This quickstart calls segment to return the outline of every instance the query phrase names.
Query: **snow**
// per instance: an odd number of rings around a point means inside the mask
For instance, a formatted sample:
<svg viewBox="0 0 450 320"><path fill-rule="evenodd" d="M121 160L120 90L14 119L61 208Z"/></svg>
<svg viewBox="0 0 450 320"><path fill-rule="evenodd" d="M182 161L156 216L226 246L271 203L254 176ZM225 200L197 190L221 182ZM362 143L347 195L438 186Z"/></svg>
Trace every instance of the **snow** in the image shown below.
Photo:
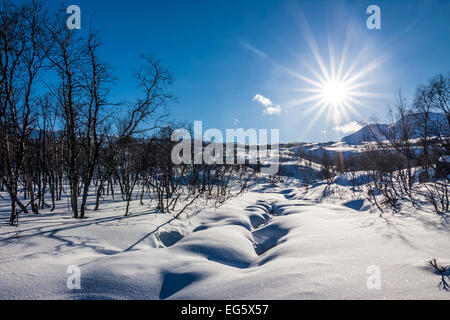
<svg viewBox="0 0 450 320"><path fill-rule="evenodd" d="M379 216L367 202L344 183L331 186L321 182L306 190L293 180L279 185L257 185L240 197L232 198L219 208L200 204L178 219L174 219L172 214L157 213L136 201L131 202L131 215L124 218L124 202L109 199L97 212L89 212L88 218L81 221L73 220L67 211L67 204L61 202L54 213L44 212L38 216L31 214L22 217L18 228L7 226L8 202L1 202L0 254L0 299L450 299L450 293L437 288L441 278L425 265L426 261L435 257L442 264L450 264L450 234L447 222L430 210L420 210L404 205L401 214ZM69 265L77 265L81 271L81 289L69 290L66 285ZM380 267L381 289L369 289L367 283L371 266Z"/></svg>
<svg viewBox="0 0 450 320"><path fill-rule="evenodd" d="M389 132L397 135L397 138L400 138L401 129L403 125L401 120L399 120L394 123L389 125L385 124L369 124L363 127L359 130L342 138L341 141L352 145L360 145L365 143L363 142L376 141L375 137L382 140L387 138L384 133ZM406 115L405 120L406 125L411 132L411 141L420 141L423 136L423 120L426 114L420 113L412 113ZM433 136L437 134L436 130L439 128L441 134L449 131L448 123L446 115L443 113L438 113L432 112L427 115L431 130L430 134Z"/></svg>

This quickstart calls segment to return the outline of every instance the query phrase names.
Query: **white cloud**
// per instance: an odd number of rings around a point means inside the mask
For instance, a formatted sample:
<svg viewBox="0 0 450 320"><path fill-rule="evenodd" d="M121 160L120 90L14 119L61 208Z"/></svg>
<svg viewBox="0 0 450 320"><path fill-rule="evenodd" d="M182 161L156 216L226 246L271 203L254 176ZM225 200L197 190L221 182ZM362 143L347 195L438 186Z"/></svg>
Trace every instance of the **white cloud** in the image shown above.
<svg viewBox="0 0 450 320"><path fill-rule="evenodd" d="M239 124L239 121L236 117L233 121L233 122L235 126Z"/></svg>
<svg viewBox="0 0 450 320"><path fill-rule="evenodd" d="M321 130L321 132L320 130L321 134L326 134L328 132L325 130Z"/></svg>
<svg viewBox="0 0 450 320"><path fill-rule="evenodd" d="M270 99L259 94L256 94L252 100L252 101L256 101L263 105L265 107L263 111L263 114L273 115L274 114L280 114L281 110L281 106L279 105L274 105Z"/></svg>
<svg viewBox="0 0 450 320"><path fill-rule="evenodd" d="M266 107L272 105L272 101L270 99L263 96L259 94L256 94L253 99L253 101L257 101Z"/></svg>
<svg viewBox="0 0 450 320"><path fill-rule="evenodd" d="M344 134L352 133L357 131L363 127L358 123L355 121L353 121L339 126L334 127L333 130L340 132Z"/></svg>
<svg viewBox="0 0 450 320"><path fill-rule="evenodd" d="M263 113L266 114L271 115L276 114L280 114L281 110L281 107L278 105L274 106L269 106L264 109Z"/></svg>

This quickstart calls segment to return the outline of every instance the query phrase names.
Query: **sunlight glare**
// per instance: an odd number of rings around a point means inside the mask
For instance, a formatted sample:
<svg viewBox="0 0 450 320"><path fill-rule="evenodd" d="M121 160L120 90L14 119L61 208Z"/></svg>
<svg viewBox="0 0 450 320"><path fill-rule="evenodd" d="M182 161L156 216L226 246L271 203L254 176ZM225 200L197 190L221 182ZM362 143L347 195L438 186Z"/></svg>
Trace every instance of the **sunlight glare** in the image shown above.
<svg viewBox="0 0 450 320"><path fill-rule="evenodd" d="M323 89L322 94L326 101L330 104L340 104L346 101L348 93L348 91L349 91L344 82L338 80L334 80L329 82L324 85Z"/></svg>

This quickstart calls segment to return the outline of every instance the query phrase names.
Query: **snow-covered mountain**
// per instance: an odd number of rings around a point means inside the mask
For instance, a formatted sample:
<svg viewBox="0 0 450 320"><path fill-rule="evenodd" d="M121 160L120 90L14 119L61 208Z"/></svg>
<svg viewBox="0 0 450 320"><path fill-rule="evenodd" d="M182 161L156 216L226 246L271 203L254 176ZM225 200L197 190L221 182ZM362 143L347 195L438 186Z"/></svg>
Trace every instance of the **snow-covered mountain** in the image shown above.
<svg viewBox="0 0 450 320"><path fill-rule="evenodd" d="M380 131L380 128L382 132L390 126L383 124L370 124L365 126L359 130L349 135L348 135L341 139L341 141L351 145L358 145L363 143L361 142L370 141L375 141L375 137L379 137L383 136Z"/></svg>
<svg viewBox="0 0 450 320"><path fill-rule="evenodd" d="M364 142L373 141L377 139L386 140L384 133L388 132L397 136L400 137L402 130L402 121L398 120L395 124L391 125L383 124L370 124L353 133L342 138L341 141L351 145L359 145ZM406 116L405 121L410 134L410 138L414 139L423 137L423 120L426 114L420 113L413 113ZM449 133L450 131L446 115L442 113L428 113L429 129L431 131L431 135L436 135L437 132L444 133Z"/></svg>

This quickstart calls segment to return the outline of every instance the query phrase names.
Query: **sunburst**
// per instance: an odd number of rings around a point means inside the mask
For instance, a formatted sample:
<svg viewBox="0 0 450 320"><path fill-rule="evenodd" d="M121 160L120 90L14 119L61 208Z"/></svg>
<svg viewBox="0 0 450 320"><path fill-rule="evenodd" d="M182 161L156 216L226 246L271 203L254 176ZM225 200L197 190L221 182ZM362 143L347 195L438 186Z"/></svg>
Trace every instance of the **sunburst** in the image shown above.
<svg viewBox="0 0 450 320"><path fill-rule="evenodd" d="M329 66L326 66L317 50L312 50L318 68L315 69L302 60L301 61L303 66L310 71L313 77L309 77L299 73L290 72L304 83L302 87L293 89L295 91L309 93L306 97L292 102L292 105L303 106L307 103L311 103L304 111L305 116L315 113L308 128L311 128L322 114L326 113L327 119L327 123L331 121L337 124L350 119L350 115L354 118L363 119L357 107L368 107L362 102L361 98L372 98L381 96L374 92L370 92L370 86L373 82L363 78L380 64L380 60L374 60L358 69L357 61L344 70L346 49L344 47L340 62L335 61L330 49L330 61Z"/></svg>
<svg viewBox="0 0 450 320"><path fill-rule="evenodd" d="M318 120L326 116L326 123L321 123L321 128L326 128L332 121L336 127L344 122L354 121L363 122L374 111L373 107L385 105L392 98L390 93L378 91L386 89L382 65L389 56L389 52L385 50L386 46L382 46L363 35L349 20L344 34L338 34L334 31L328 32L328 46L322 42L320 49L301 10L299 10L299 18L300 32L303 36L299 38L303 48L305 43L311 54L291 49L298 62L295 66L287 66L273 60L265 53L245 42L245 47L251 50L254 54L272 64L277 71L281 71L293 77L295 81L286 86L283 81L279 89L296 95L290 99L281 102L287 113L302 111L301 117L289 117L289 124L300 122L304 123L304 118L308 119L308 125L302 128L302 135L306 135L310 129L317 125ZM328 50L328 55L322 54Z"/></svg>
<svg viewBox="0 0 450 320"><path fill-rule="evenodd" d="M309 117L309 125L305 128L305 132L309 131L316 123L321 116L326 115L326 124L333 122L336 126L344 121L364 120L363 114L367 116L368 105L369 99L386 99L388 95L374 90L379 84L379 79L375 75L387 56L373 49L371 43L360 41L363 39L347 33L343 42L339 43L339 39L334 40L337 45L332 44L332 34L328 35L328 48L324 47L320 50L304 16L302 16L302 33L311 52L311 60L308 60L308 55L294 53L301 65L295 69L277 65L292 76L299 80L297 86L288 90L302 93L302 97L294 99L285 103L286 108L297 107L303 108L303 117ZM328 49L328 61L319 53ZM358 43L353 43L350 49L350 40L354 41L359 38ZM347 28L347 32L350 32L351 28ZM335 56L335 52L341 53ZM373 106L372 100L369 105Z"/></svg>

